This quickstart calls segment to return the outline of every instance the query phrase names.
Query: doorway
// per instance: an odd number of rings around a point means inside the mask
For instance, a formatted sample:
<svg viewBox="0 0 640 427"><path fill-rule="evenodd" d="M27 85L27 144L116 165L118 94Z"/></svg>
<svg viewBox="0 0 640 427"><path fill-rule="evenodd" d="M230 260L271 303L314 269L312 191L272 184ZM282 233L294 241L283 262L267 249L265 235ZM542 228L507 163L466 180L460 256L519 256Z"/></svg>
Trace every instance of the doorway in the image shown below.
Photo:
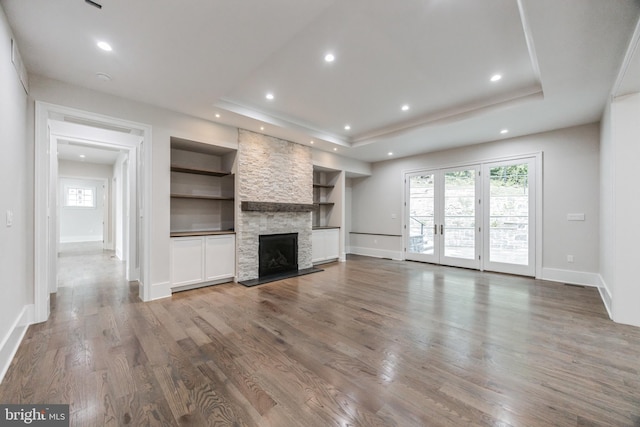
<svg viewBox="0 0 640 427"><path fill-rule="evenodd" d="M451 266L531 276L536 274L536 200L536 156L453 167L407 172L404 179L405 187L405 259Z"/></svg>
<svg viewBox="0 0 640 427"><path fill-rule="evenodd" d="M37 101L36 107L35 139L36 143L35 194L35 292L35 322L45 321L49 317L50 292L57 287L58 219L57 208L59 204L57 151L59 139L101 148L110 147L125 151L128 159L126 199L124 203L129 207L129 213L123 222L130 238L126 239L127 269L127 280L140 281L139 293L142 300L150 300L150 286L145 286L149 275L149 259L150 217L143 215L145 206L150 202L150 168L145 168L143 164L151 162L151 151L144 142L151 138L151 126Z"/></svg>

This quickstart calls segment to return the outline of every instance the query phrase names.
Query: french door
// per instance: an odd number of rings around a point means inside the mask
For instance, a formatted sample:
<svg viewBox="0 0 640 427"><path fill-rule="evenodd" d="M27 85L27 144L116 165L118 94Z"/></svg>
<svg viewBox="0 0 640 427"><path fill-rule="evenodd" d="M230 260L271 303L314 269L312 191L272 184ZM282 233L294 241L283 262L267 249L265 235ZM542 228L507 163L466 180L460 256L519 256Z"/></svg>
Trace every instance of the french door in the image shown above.
<svg viewBox="0 0 640 427"><path fill-rule="evenodd" d="M489 201L483 205L484 228L483 265L486 270L531 276L535 276L535 158L528 158L501 162L488 163L483 165L483 191L484 199Z"/></svg>
<svg viewBox="0 0 640 427"><path fill-rule="evenodd" d="M405 259L454 266L524 275L535 275L535 157L507 161L470 165L461 167L413 172L405 175Z"/></svg>
<svg viewBox="0 0 640 427"><path fill-rule="evenodd" d="M406 186L407 216L405 223L408 238L405 259L470 268L479 268L480 238L477 226L481 211L478 207L477 195L480 190L478 177L480 169L480 165L414 173L406 175Z"/></svg>

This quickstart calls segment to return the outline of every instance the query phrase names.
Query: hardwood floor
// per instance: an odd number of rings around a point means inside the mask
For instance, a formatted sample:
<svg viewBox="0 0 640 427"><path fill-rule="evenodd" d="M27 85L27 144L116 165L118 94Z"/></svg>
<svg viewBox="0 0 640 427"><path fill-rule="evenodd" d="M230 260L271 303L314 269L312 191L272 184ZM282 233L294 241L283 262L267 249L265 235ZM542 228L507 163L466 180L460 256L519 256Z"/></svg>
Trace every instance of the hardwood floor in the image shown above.
<svg viewBox="0 0 640 427"><path fill-rule="evenodd" d="M516 426L640 426L640 329L613 323L608 318L596 290L498 274L353 256L347 262L327 265L324 272L250 288L228 284L175 294L171 298L149 303L139 302L137 286L122 280L123 266L108 253L85 251L60 257L61 281L49 322L31 326L0 388L0 403L70 403L72 426L108 425L365 426L511 425Z"/></svg>

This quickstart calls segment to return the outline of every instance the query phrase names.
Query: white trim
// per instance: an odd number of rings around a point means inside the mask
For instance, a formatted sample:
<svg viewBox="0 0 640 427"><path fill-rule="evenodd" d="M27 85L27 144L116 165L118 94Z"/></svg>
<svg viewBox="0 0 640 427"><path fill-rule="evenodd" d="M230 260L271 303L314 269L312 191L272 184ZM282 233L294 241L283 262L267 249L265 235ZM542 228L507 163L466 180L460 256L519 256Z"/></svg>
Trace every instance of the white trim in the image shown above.
<svg viewBox="0 0 640 427"><path fill-rule="evenodd" d="M549 268L543 268L540 279L544 280L564 283L592 287L599 287L601 281L599 273L588 272L584 272L569 270Z"/></svg>
<svg viewBox="0 0 640 427"><path fill-rule="evenodd" d="M214 286L219 284L230 283L237 283L235 276L230 276L230 277L209 281L180 286L176 286L170 289L172 293L201 288L203 287Z"/></svg>
<svg viewBox="0 0 640 427"><path fill-rule="evenodd" d="M609 318L613 320L612 311L612 297L611 293L602 276L598 274L599 282L598 289L600 296L607 311Z"/></svg>
<svg viewBox="0 0 640 427"><path fill-rule="evenodd" d="M619 93L620 89L632 62L637 52L640 45L640 19L637 23L628 45L626 51L611 92L611 97L614 98L629 94Z"/></svg>
<svg viewBox="0 0 640 427"><path fill-rule="evenodd" d="M0 344L0 383L1 383L19 347L30 324L34 323L34 304L30 304L24 306L19 315L14 322L9 330L9 331Z"/></svg>
<svg viewBox="0 0 640 427"><path fill-rule="evenodd" d="M475 167L479 165L482 170L486 164L534 159L535 187L535 258L535 269L534 273L536 278L542 279L543 237L543 167L544 155L543 151L537 151L517 155L483 159L445 165L433 165L426 167L407 169L401 170L401 182L403 187L402 192L403 197L401 210L402 212L402 243L403 247L407 246L408 237L407 220L406 222L408 203L406 180L408 175L420 173L437 173L442 170L451 169ZM484 271L484 259L480 264L479 271ZM402 260L406 259L406 253L402 253ZM482 200L486 196L481 193ZM438 262L425 260L425 262ZM480 253L484 252L481 247Z"/></svg>
<svg viewBox="0 0 640 427"><path fill-rule="evenodd" d="M143 157L141 161L143 172L142 176L143 184L141 199L141 208L138 217L132 216L131 221L142 221L140 263L140 297L144 302L152 299L150 286L143 283L150 280L151 229L152 217L151 205L152 189L152 126L145 124L121 119L35 100L35 129L34 214L34 295L35 309L34 322L45 322L49 316L49 282L56 279L50 271L50 265L56 262L56 253L51 248L49 224L50 213L48 195L50 188L50 161L51 157L49 132L49 117L66 116L138 131L141 135L141 141L136 149L131 149L132 153L143 148Z"/></svg>
<svg viewBox="0 0 640 427"><path fill-rule="evenodd" d="M171 297L171 290L170 281L165 281L167 282L162 282L150 285L149 293L149 299L143 301L151 301L164 298ZM140 286L143 286L141 282Z"/></svg>
<svg viewBox="0 0 640 427"><path fill-rule="evenodd" d="M403 251L396 251L377 249L361 247L357 247L351 246L350 251L351 254L381 258L389 258L393 260L403 260Z"/></svg>
<svg viewBox="0 0 640 427"><path fill-rule="evenodd" d="M60 237L60 243L71 243L92 242L102 242L103 240L103 236L101 235L93 235L91 236L78 236L64 237Z"/></svg>

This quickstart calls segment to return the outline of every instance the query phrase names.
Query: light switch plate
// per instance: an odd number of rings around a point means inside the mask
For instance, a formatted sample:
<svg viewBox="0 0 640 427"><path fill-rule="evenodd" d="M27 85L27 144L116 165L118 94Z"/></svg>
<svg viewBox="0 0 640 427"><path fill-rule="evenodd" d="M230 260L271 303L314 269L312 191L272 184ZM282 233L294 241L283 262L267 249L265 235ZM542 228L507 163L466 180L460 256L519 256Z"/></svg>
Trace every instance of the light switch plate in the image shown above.
<svg viewBox="0 0 640 427"><path fill-rule="evenodd" d="M11 210L7 210L6 213L6 227L11 227L13 224L13 213Z"/></svg>

